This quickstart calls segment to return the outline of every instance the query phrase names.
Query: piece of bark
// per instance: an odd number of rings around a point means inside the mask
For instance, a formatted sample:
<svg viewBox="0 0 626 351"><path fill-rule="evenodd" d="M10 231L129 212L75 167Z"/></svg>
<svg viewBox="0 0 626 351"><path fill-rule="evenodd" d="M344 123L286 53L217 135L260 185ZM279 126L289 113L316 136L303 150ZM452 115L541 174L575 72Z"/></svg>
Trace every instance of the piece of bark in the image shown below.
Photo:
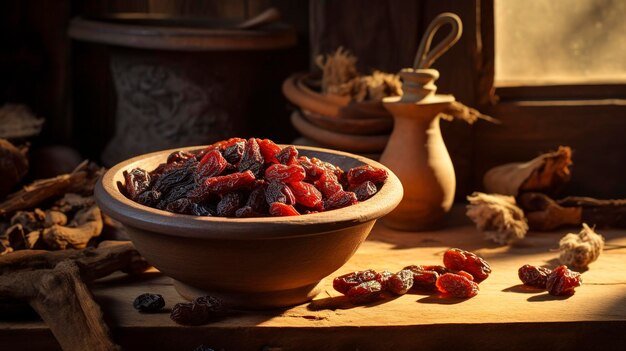
<svg viewBox="0 0 626 351"><path fill-rule="evenodd" d="M495 167L486 172L483 179L483 183L485 188L488 193L516 196L521 193L526 192L539 192L551 195L555 194L570 180L571 176L570 167L572 163L571 158L572 151L570 147L566 146L560 146L557 151L547 153L539 156L534 159L524 163L510 163Z"/></svg>
<svg viewBox="0 0 626 351"><path fill-rule="evenodd" d="M466 214L476 225L478 230L483 232L486 239L502 245L514 243L524 238L528 230L528 226L524 217L524 213L516 204L515 197L495 194L488 194L476 192L467 197L469 203Z"/></svg>
<svg viewBox="0 0 626 351"><path fill-rule="evenodd" d="M581 221L599 227L603 227L626 228L626 199L614 199L608 200L596 199L588 197L567 197L557 201L558 204L564 207L580 207L582 212Z"/></svg>
<svg viewBox="0 0 626 351"><path fill-rule="evenodd" d="M25 186L21 190L9 195L5 201L0 204L0 215L9 215L19 210L35 208L45 201L69 192L84 193L92 193L95 183L103 170L84 160L72 173L62 175L52 178L35 181L29 185Z"/></svg>
<svg viewBox="0 0 626 351"><path fill-rule="evenodd" d="M0 174L2 175L0 178L0 199L4 198L22 179L28 171L27 147L20 149L16 147L10 142L4 139L0 139Z"/></svg>
<svg viewBox="0 0 626 351"><path fill-rule="evenodd" d="M67 351L90 350L118 350L119 348L110 338L108 328L104 322L101 311L86 284L95 279L106 276L118 270L138 273L149 267L130 242L116 242L103 245L97 249L54 251L24 250L0 257L0 299L14 299L28 302L48 325L63 349Z"/></svg>
<svg viewBox="0 0 626 351"><path fill-rule="evenodd" d="M525 213L529 226L532 230L545 231L549 231L565 225L580 225L582 222L582 211L580 207L564 207L560 205L555 201L546 195L541 193L524 193L518 197L518 203Z"/></svg>

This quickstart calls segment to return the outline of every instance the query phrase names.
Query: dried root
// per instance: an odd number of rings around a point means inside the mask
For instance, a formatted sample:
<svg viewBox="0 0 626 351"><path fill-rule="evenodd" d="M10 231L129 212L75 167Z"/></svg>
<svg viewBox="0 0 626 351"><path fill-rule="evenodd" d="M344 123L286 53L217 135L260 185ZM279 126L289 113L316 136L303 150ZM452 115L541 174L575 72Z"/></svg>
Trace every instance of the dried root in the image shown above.
<svg viewBox="0 0 626 351"><path fill-rule="evenodd" d="M452 101L447 105L446 109L442 112L440 116L444 119L450 121L457 119L464 121L470 125L474 123L479 119L482 119L499 125L501 121L495 118L485 115L481 113L477 110L473 108L467 106L460 102L456 101Z"/></svg>
<svg viewBox="0 0 626 351"><path fill-rule="evenodd" d="M397 75L376 71L369 75L363 76L358 73L356 66L357 59L341 46L334 53L324 56L321 55L316 58L316 63L322 70L322 92L325 94L331 94L349 97L356 101L379 101L388 96L401 95L401 82Z"/></svg>
<svg viewBox="0 0 626 351"><path fill-rule="evenodd" d="M523 192L539 192L549 194L554 194L565 184L571 179L570 167L572 163L571 158L572 153L571 148L561 145L557 151L544 154L532 160L525 163L511 163L495 167L487 171L483 179L484 186L487 192L515 196Z"/></svg>
<svg viewBox="0 0 626 351"><path fill-rule="evenodd" d="M587 266L598 258L604 246L604 238L596 232L585 223L582 223L583 228L578 234L570 233L564 236L559 243L559 259L562 264L577 268L586 268Z"/></svg>
<svg viewBox="0 0 626 351"><path fill-rule="evenodd" d="M566 207L562 206L558 203L544 194L538 193L524 193L518 197L518 202L521 208L525 211L529 226L532 230L547 231L552 230L565 225L580 225L582 221L582 211L580 207Z"/></svg>
<svg viewBox="0 0 626 351"><path fill-rule="evenodd" d="M516 204L514 197L495 194L488 194L476 192L467 198L470 204L468 205L466 214L472 221L476 223L477 228L485 234L486 239L502 245L509 244L524 238L528 230L528 226L524 217L524 213Z"/></svg>

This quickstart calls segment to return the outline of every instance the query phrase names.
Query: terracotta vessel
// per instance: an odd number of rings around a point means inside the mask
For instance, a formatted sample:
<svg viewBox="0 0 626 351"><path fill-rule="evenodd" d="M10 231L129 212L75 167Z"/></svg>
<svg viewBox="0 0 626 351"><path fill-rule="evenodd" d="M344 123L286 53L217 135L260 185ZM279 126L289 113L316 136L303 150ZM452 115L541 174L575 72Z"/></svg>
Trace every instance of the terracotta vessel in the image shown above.
<svg viewBox="0 0 626 351"><path fill-rule="evenodd" d="M207 294L220 297L233 306L257 309L289 306L309 301L319 292L320 281L343 265L355 252L368 235L376 220L391 211L402 199L402 184L390 170L388 179L377 194L368 200L346 208L331 211L291 217L233 218L192 216L171 213L141 205L125 197L119 190L124 171L139 167L150 170L166 160L172 149L135 157L109 169L94 189L96 200L102 211L124 224L135 246L146 259L163 273L173 278L177 291L188 299ZM365 164L388 169L377 162L352 154L316 148L298 147L300 154L334 163L345 169Z"/></svg>
<svg viewBox="0 0 626 351"><path fill-rule="evenodd" d="M434 82L439 76L438 71L426 68L461 36L460 21L455 14L442 14L431 23L417 53L415 68L404 69L400 73L403 83L403 96L383 99L384 107L394 115L394 128L380 161L394 171L401 181L405 190L403 198L398 207L384 218L384 223L394 229L414 231L430 229L438 227L453 204L456 185L454 168L442 137L439 125L439 114L447 108L454 99L452 95L437 95ZM447 23L452 24L452 31L432 52L428 52L432 38L437 29Z"/></svg>

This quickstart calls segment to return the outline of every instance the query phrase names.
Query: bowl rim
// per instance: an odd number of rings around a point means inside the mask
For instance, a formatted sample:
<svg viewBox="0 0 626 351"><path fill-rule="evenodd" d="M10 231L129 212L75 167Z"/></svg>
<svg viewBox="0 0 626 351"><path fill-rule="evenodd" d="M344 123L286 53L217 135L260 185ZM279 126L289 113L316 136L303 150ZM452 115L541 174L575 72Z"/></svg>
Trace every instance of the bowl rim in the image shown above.
<svg viewBox="0 0 626 351"><path fill-rule="evenodd" d="M254 239L274 239L301 236L319 235L375 220L392 211L400 202L403 196L402 184L396 175L388 168L376 161L357 155L331 149L294 145L300 150L334 154L355 159L360 162L384 169L388 172L388 177L381 189L370 199L345 208L305 215L284 217L264 217L244 218L212 217L178 214L142 205L128 198L118 190L116 176L126 170L133 169L132 165L149 158L161 159L164 163L166 156L175 151L187 151L205 148L209 145L194 146L168 149L140 155L121 162L111 168L98 180L94 192L96 202L103 212L124 225L139 229L176 237L249 240Z"/></svg>

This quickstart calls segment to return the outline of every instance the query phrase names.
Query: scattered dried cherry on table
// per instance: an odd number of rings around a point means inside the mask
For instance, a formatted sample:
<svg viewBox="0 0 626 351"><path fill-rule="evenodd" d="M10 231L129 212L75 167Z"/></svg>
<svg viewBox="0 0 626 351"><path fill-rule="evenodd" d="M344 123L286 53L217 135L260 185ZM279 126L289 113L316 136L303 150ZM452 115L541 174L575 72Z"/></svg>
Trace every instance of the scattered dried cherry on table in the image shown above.
<svg viewBox="0 0 626 351"><path fill-rule="evenodd" d="M561 265L553 270L547 278L546 287L549 294L556 296L567 296L575 294L575 288L582 284L581 274L570 270L567 266Z"/></svg>
<svg viewBox="0 0 626 351"><path fill-rule="evenodd" d="M152 313L156 312L160 310L165 306L165 302L161 294L144 293L136 297L133 303L133 307L140 312L148 313Z"/></svg>
<svg viewBox="0 0 626 351"><path fill-rule="evenodd" d="M546 288L548 277L552 272L550 269L543 267L526 264L518 269L518 276L525 286L526 285L544 289Z"/></svg>
<svg viewBox="0 0 626 351"><path fill-rule="evenodd" d="M453 271L465 271L472 275L476 282L480 282L486 279L491 272L491 267L486 261L479 257L474 253L456 248L453 248L445 251L443 259L445 267Z"/></svg>
<svg viewBox="0 0 626 351"><path fill-rule="evenodd" d="M471 280L466 277L468 276L452 273L445 273L438 278L436 282L436 286L440 292L447 294L454 297L461 298L468 298L477 295L479 289L478 284Z"/></svg>
<svg viewBox="0 0 626 351"><path fill-rule="evenodd" d="M299 155L298 149L292 145L282 148L269 139L249 138L251 139L232 138L214 143L202 150L190 151L176 151L167 156L167 162L150 171L137 168L124 172L124 191L129 198L143 205L181 214L204 216L217 216L242 218L272 216L286 216L315 213L346 207L368 199L376 194L387 179L387 171L367 165L359 166L346 171L337 166L319 159Z"/></svg>
<svg viewBox="0 0 626 351"><path fill-rule="evenodd" d="M339 292L343 294L347 294L350 289L362 283L375 280L380 281L382 277L381 274L371 269L362 271L358 271L346 274L336 277L333 281L333 288Z"/></svg>
<svg viewBox="0 0 626 351"><path fill-rule="evenodd" d="M401 295L405 294L413 287L414 283L414 275L412 271L404 269L396 273L389 276L386 282L386 289L396 295Z"/></svg>
<svg viewBox="0 0 626 351"><path fill-rule="evenodd" d="M354 304L363 304L375 301L379 299L383 291L382 286L379 282L375 280L371 280L359 284L349 290L346 295L350 301Z"/></svg>

